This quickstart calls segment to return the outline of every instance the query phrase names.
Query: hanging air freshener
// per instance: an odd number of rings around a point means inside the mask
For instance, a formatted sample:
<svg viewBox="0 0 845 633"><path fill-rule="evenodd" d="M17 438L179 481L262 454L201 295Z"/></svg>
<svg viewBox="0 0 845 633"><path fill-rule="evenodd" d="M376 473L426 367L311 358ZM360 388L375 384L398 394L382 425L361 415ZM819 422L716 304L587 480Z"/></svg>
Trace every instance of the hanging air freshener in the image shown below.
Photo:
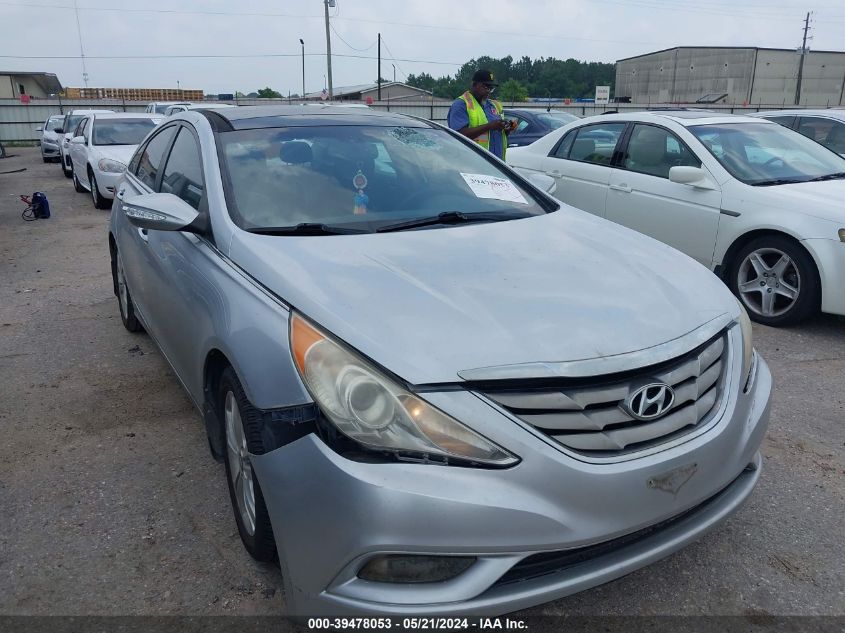
<svg viewBox="0 0 845 633"><path fill-rule="evenodd" d="M357 191L354 197L354 202L353 213L357 215L366 214L369 198L363 191L369 182L363 172L359 169L352 181L354 187Z"/></svg>

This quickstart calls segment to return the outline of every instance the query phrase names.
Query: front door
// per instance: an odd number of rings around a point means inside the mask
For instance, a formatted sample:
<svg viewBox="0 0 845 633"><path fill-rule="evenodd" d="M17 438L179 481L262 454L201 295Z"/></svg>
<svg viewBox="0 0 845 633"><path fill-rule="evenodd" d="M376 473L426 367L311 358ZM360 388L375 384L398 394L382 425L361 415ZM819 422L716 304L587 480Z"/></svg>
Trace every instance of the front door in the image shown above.
<svg viewBox="0 0 845 633"><path fill-rule="evenodd" d="M706 266L711 267L720 217L721 193L715 179L711 178L716 190L697 188L689 185L671 182L668 177L672 166L702 167L702 163L683 141L670 131L660 126L639 123L634 125L618 166L611 171L606 207L606 218L657 239L683 252Z"/></svg>

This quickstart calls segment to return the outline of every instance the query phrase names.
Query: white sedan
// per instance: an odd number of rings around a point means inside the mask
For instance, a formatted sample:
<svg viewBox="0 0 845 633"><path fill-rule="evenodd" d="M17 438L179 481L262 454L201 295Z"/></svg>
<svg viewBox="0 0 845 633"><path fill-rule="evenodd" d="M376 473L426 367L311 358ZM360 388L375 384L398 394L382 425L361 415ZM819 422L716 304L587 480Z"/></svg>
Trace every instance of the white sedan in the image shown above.
<svg viewBox="0 0 845 633"><path fill-rule="evenodd" d="M160 115L125 113L92 113L80 122L69 145L69 152L73 168L73 180L75 189L79 192L90 191L96 208L102 209L109 208L114 195L114 187L122 175L134 151L147 134L164 118Z"/></svg>
<svg viewBox="0 0 845 633"><path fill-rule="evenodd" d="M508 150L507 161L525 175L541 172L557 179L555 196L562 201L641 232L673 246L716 272L732 289L756 321L775 326L797 322L818 310L845 316L845 159L795 132L763 119L703 112L670 111L610 115L587 118L557 130L527 147Z"/></svg>

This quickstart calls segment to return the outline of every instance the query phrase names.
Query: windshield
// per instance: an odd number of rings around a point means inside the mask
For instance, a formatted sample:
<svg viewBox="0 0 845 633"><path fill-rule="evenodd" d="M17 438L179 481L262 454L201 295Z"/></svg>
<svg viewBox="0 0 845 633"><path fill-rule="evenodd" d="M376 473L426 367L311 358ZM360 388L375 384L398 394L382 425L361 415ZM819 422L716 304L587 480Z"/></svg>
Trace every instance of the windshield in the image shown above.
<svg viewBox="0 0 845 633"><path fill-rule="evenodd" d="M578 120L578 116L563 112L545 112L537 114L537 118L553 129L557 129L574 121Z"/></svg>
<svg viewBox="0 0 845 633"><path fill-rule="evenodd" d="M64 124L63 127L65 133L72 134L75 130L78 124L86 115L68 115Z"/></svg>
<svg viewBox="0 0 845 633"><path fill-rule="evenodd" d="M142 118L129 118L125 119L95 119L93 130L93 145L138 145L146 135L156 124L154 120Z"/></svg>
<svg viewBox="0 0 845 633"><path fill-rule="evenodd" d="M435 217L442 213L456 212L470 216L477 213L506 217L538 215L546 212L532 196L499 167L443 130L421 127L396 127L331 125L315 127L267 128L220 133L223 169L229 173L229 206L235 222L247 230L265 227L288 227L303 223L313 223L368 232L409 220Z"/></svg>
<svg viewBox="0 0 845 633"><path fill-rule="evenodd" d="M170 104L158 104L154 106L154 112L160 114L164 114Z"/></svg>
<svg viewBox="0 0 845 633"><path fill-rule="evenodd" d="M690 126L690 130L734 177L747 184L760 186L803 182L834 174L845 172L845 159L813 141L793 131L776 124L766 123L737 123L727 124Z"/></svg>

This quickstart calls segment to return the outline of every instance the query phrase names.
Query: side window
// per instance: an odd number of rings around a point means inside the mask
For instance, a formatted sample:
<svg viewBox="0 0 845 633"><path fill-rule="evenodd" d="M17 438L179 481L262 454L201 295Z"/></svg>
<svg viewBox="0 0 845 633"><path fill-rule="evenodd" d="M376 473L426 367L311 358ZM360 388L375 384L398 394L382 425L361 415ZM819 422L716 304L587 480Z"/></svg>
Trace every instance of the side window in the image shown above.
<svg viewBox="0 0 845 633"><path fill-rule="evenodd" d="M833 120L816 117L799 117L797 131L803 135L811 139L821 143L826 139L834 124Z"/></svg>
<svg viewBox="0 0 845 633"><path fill-rule="evenodd" d="M86 144L89 142L91 136L91 132L93 124L93 118L89 118L85 123L82 133Z"/></svg>
<svg viewBox="0 0 845 633"><path fill-rule="evenodd" d="M523 118L519 116L515 115L509 115L505 112L505 119L512 120L516 121L516 127L512 133L521 132L525 130L529 126L529 122Z"/></svg>
<svg viewBox="0 0 845 633"><path fill-rule="evenodd" d="M616 145L626 126L626 123L608 123L584 126L577 129L577 135L572 144L568 158L572 160L603 165L610 165Z"/></svg>
<svg viewBox="0 0 845 633"><path fill-rule="evenodd" d="M577 133L577 129L567 133L550 155L557 158L569 158L569 153Z"/></svg>
<svg viewBox="0 0 845 633"><path fill-rule="evenodd" d="M170 193L177 196L198 210L204 193L204 182L199 150L197 142L191 132L183 126L177 137L166 163L160 188L161 193Z"/></svg>
<svg viewBox="0 0 845 633"><path fill-rule="evenodd" d="M689 166L700 167L701 163L686 145L671 132L663 128L655 126L636 124L629 140L623 163L623 167L628 170L664 178L668 178L669 170L674 166Z"/></svg>
<svg viewBox="0 0 845 633"><path fill-rule="evenodd" d="M136 174L139 180L152 189L154 188L157 174L162 161L163 155L174 135L178 126L171 126L164 129L153 137L146 145L138 158Z"/></svg>

